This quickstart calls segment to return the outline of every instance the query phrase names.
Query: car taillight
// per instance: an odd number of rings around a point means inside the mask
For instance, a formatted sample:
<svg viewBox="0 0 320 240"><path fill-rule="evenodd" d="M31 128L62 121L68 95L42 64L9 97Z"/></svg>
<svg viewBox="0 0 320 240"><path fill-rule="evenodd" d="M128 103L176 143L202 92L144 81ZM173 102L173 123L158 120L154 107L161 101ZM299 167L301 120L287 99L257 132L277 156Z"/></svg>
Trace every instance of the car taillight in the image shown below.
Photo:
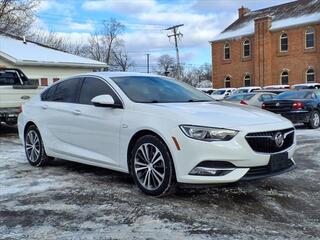
<svg viewBox="0 0 320 240"><path fill-rule="evenodd" d="M263 103L261 107L263 109L267 108L266 107L265 103Z"/></svg>
<svg viewBox="0 0 320 240"><path fill-rule="evenodd" d="M247 102L246 103L243 99L242 101L241 99L240 104L248 105Z"/></svg>
<svg viewBox="0 0 320 240"><path fill-rule="evenodd" d="M296 110L300 110L304 108L304 104L301 102L295 102L292 104L292 108Z"/></svg>

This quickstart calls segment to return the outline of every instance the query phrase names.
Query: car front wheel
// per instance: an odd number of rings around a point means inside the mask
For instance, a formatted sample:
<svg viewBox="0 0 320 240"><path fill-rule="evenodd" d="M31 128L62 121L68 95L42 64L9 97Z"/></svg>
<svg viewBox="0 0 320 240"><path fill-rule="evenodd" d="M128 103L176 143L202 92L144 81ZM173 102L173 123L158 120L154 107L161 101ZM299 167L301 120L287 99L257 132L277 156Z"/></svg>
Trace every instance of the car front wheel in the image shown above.
<svg viewBox="0 0 320 240"><path fill-rule="evenodd" d="M29 163L33 166L38 166L36 167L44 166L49 159L51 158L46 155L44 147L40 133L36 126L32 125L27 130L25 136L25 152Z"/></svg>
<svg viewBox="0 0 320 240"><path fill-rule="evenodd" d="M313 111L315 112L312 112L309 122L309 128L314 129L318 128L320 125L320 115L318 111Z"/></svg>
<svg viewBox="0 0 320 240"><path fill-rule="evenodd" d="M152 135L148 135L140 138L136 143L133 149L131 156L130 165L131 173L135 182L142 191L148 195L155 196L159 196L166 195L170 193L174 190L175 181L174 168L172 159L168 150L165 144L161 140L156 137Z"/></svg>

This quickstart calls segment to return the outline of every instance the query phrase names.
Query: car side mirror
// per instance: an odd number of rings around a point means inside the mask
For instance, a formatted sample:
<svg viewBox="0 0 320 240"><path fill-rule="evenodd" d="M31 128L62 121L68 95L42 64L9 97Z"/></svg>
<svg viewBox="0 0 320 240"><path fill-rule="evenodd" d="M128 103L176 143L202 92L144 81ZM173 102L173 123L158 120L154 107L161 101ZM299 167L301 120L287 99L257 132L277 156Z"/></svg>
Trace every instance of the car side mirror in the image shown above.
<svg viewBox="0 0 320 240"><path fill-rule="evenodd" d="M106 95L106 94L104 95L99 95L93 98L91 101L92 102L94 106L98 107L102 107L119 108L123 108L122 104L118 104L116 103L111 95Z"/></svg>

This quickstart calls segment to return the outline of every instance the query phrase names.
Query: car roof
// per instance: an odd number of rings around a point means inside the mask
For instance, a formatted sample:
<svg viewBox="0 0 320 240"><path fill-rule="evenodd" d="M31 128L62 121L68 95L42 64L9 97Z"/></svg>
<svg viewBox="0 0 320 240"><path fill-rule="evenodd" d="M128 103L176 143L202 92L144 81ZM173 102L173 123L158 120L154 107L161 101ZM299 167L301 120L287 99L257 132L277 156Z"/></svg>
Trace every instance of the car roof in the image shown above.
<svg viewBox="0 0 320 240"><path fill-rule="evenodd" d="M240 87L237 89L250 89L257 88L261 89L261 87L257 86L252 86L248 87Z"/></svg>
<svg viewBox="0 0 320 240"><path fill-rule="evenodd" d="M299 86L311 86L320 85L320 83L306 83L302 84L298 84L292 85L292 87Z"/></svg>
<svg viewBox="0 0 320 240"><path fill-rule="evenodd" d="M158 76L159 78L159 75L146 73L132 72L110 72L104 71L102 72L92 72L76 75L78 76L82 76L87 75L100 77L104 78L121 77L138 76L154 77Z"/></svg>

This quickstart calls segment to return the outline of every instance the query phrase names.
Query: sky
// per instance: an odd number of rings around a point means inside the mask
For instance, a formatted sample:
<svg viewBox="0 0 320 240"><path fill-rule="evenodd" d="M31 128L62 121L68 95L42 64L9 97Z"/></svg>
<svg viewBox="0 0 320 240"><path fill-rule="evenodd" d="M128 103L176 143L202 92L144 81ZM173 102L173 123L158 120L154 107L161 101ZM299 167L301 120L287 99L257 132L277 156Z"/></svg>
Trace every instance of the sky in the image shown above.
<svg viewBox="0 0 320 240"><path fill-rule="evenodd" d="M163 29L179 24L185 24L179 29L183 36L179 42L181 62L187 67L198 66L205 63L211 63L211 52L209 42L216 35L238 18L238 9L242 6L255 10L291 1L285 0L176 0L71 0L43 0L37 12L37 16L36 27L50 31L55 31L71 40L76 42L85 41L91 33L95 33L100 27L103 20L114 18L121 22L127 28L121 37L124 41L130 58L134 60L136 67L143 71L146 67L146 54L150 53L151 68L155 68L158 57L164 54L168 54L175 58L174 40L166 36L171 33Z"/></svg>

